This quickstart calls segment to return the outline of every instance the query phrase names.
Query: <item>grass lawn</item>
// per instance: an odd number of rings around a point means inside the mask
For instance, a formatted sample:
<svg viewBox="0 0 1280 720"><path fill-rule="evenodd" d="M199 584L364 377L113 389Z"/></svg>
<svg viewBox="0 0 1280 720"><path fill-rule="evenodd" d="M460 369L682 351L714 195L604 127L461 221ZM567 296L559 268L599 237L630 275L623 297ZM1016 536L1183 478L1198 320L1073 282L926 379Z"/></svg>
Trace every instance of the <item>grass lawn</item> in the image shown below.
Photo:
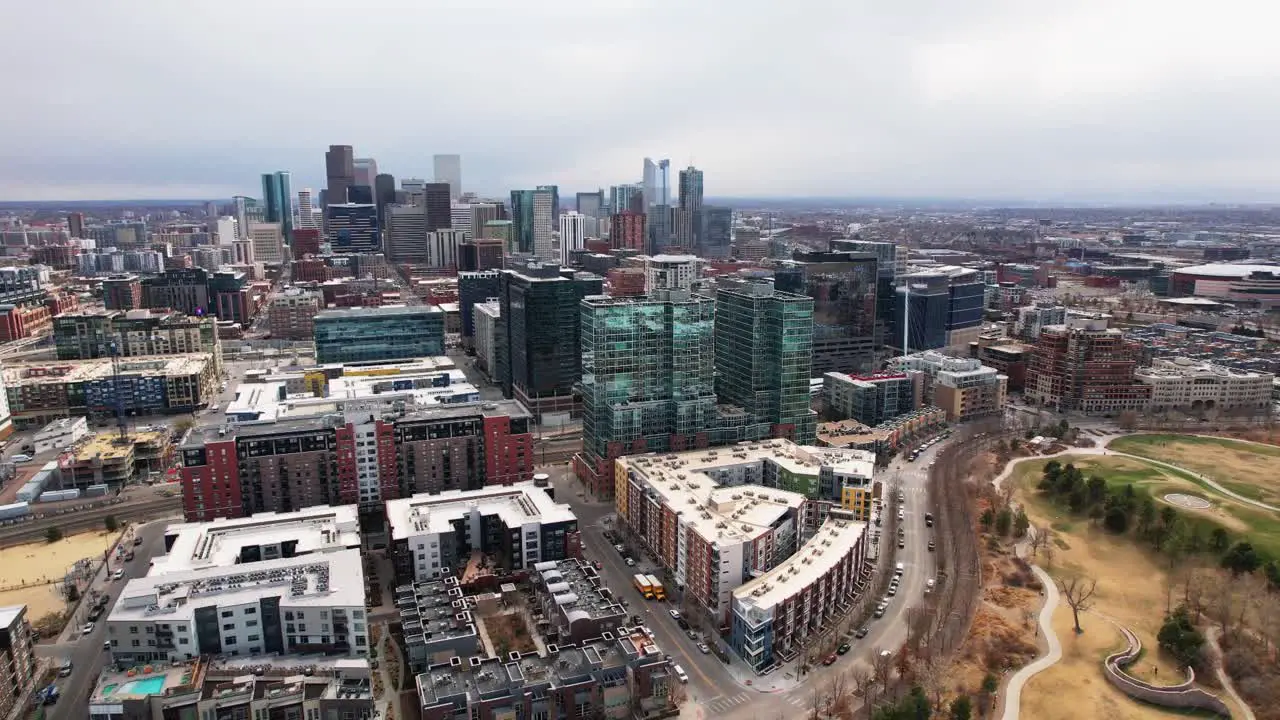
<svg viewBox="0 0 1280 720"><path fill-rule="evenodd" d="M1060 542L1049 571L1051 575L1082 572L1098 581L1094 610L1116 620L1136 633L1146 648L1156 647L1155 635L1163 619L1168 596L1167 574L1161 557L1130 536L1116 536L1087 520L1049 502L1035 489L1047 460L1027 460L1016 465L1011 477L1018 489L1018 497L1036 527L1053 526ZM1185 716L1134 701L1113 688L1102 676L1101 662L1108 653L1121 648L1124 640L1114 626L1091 612L1081 616L1084 635L1074 634L1070 610L1063 601L1053 615L1053 625L1063 645L1063 660L1031 680L1023 690L1021 711L1024 717L1049 720L1073 718L1109 718L1138 720ZM1109 456L1065 456L1056 459L1063 464L1072 463L1088 476L1098 474L1114 485L1130 483L1148 490L1155 498L1174 491L1206 496L1205 491L1192 480L1134 459ZM1150 649L1131 671L1138 676L1154 675L1152 665L1160 666L1159 679L1179 677L1169 661ZM1043 555L1036 561L1043 566L1048 564Z"/></svg>
<svg viewBox="0 0 1280 720"><path fill-rule="evenodd" d="M1275 464L1280 458L1280 447L1236 441L1231 439L1168 434L1143 434L1119 438L1111 442L1108 447L1115 450L1175 464L1211 478L1240 495L1280 507L1280 477L1274 472Z"/></svg>

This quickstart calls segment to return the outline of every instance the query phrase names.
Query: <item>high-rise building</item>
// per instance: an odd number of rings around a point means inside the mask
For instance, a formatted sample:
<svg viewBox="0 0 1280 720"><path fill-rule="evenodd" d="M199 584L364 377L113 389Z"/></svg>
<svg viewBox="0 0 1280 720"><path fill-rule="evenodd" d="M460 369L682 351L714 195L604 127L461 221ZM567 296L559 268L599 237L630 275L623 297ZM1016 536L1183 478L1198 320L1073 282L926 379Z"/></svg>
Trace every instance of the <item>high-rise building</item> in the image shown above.
<svg viewBox="0 0 1280 720"><path fill-rule="evenodd" d="M462 180L461 157L456 154L438 154L433 156L434 182L449 184L449 200L456 200L462 194Z"/></svg>
<svg viewBox="0 0 1280 720"><path fill-rule="evenodd" d="M324 300L321 293L296 287L292 287L272 296L267 302L267 327L273 338L296 340L310 340L314 338L314 318L324 307Z"/></svg>
<svg viewBox="0 0 1280 720"><path fill-rule="evenodd" d="M862 375L839 372L828 372L823 377L823 416L831 420L852 419L870 428L918 409L915 379L904 372L885 372Z"/></svg>
<svg viewBox="0 0 1280 720"><path fill-rule="evenodd" d="M386 223L386 207L396 202L396 197L395 179L393 175L385 173L378 173L374 181L374 202L378 209L380 226L385 227Z"/></svg>
<svg viewBox="0 0 1280 720"><path fill-rule="evenodd" d="M492 203L471 203L469 207L470 217L468 225L473 239L484 237L484 230L486 223L500 219L499 211L500 205Z"/></svg>
<svg viewBox="0 0 1280 720"><path fill-rule="evenodd" d="M581 305L581 337L583 424L583 452L575 461L575 471L597 497L611 495L613 459L626 454L703 447L708 444L707 430L716 418L715 369L712 353L714 342L714 300L684 291L659 291L648 298L598 296L585 298Z"/></svg>
<svg viewBox="0 0 1280 720"><path fill-rule="evenodd" d="M428 264L432 267L444 269L457 269L459 257L460 248L466 238L466 232L459 230L451 229L446 227L430 232L427 237L429 252Z"/></svg>
<svg viewBox="0 0 1280 720"><path fill-rule="evenodd" d="M378 252L381 248L380 230L378 225L376 205L370 204L342 203L330 203L326 211L326 224L328 237L334 252L343 253L355 253Z"/></svg>
<svg viewBox="0 0 1280 720"><path fill-rule="evenodd" d="M868 254L858 255L851 253L796 251L792 259L775 271L775 285L778 290L811 297L814 301L813 375L819 378L829 372L868 373L876 369L876 354L883 341L876 335L877 321L877 266L875 257Z"/></svg>
<svg viewBox="0 0 1280 720"><path fill-rule="evenodd" d="M644 207L641 211L647 211L647 207L660 201L658 183L659 183L658 172L658 164L654 162L651 158L646 157L643 162L642 179L641 189L644 197Z"/></svg>
<svg viewBox="0 0 1280 720"><path fill-rule="evenodd" d="M406 205L392 204L386 208L387 225L385 253L389 261L400 263L426 263L429 256L427 238L426 207L419 205Z"/></svg>
<svg viewBox="0 0 1280 720"><path fill-rule="evenodd" d="M83 238L85 229L85 218L83 212L72 212L67 215L68 235L72 238Z"/></svg>
<svg viewBox="0 0 1280 720"><path fill-rule="evenodd" d="M603 215L608 216L628 211L643 213L643 186L631 184L611 186L608 205Z"/></svg>
<svg viewBox="0 0 1280 720"><path fill-rule="evenodd" d="M816 431L816 415L810 408L810 376L812 359L814 302L812 298L775 290L772 284L760 281L746 281L735 285L727 284L716 291L715 338L716 389L720 402L741 408L758 428L754 434L786 438L801 444L813 444Z"/></svg>
<svg viewBox="0 0 1280 720"><path fill-rule="evenodd" d="M1065 324L1042 327L1028 365L1024 394L1027 402L1061 411L1094 414L1145 410L1150 402L1153 387L1135 382L1135 373L1143 352L1142 344L1126 338L1121 330L1109 327L1109 315L1093 316L1067 316Z"/></svg>
<svg viewBox="0 0 1280 720"><path fill-rule="evenodd" d="M310 229L320 227L321 223L317 219L315 211L316 211L313 201L313 190L310 188L304 188L299 191L297 195L297 222L296 227Z"/></svg>
<svg viewBox="0 0 1280 720"><path fill-rule="evenodd" d="M598 219L607 215L604 202L604 193L602 189L595 192L579 192L576 196L576 208L578 212L584 215Z"/></svg>
<svg viewBox="0 0 1280 720"><path fill-rule="evenodd" d="M584 248L587 235L587 216L579 212L573 211L561 213L559 221L559 228L561 263L567 267L570 263L570 253L575 250L580 250Z"/></svg>
<svg viewBox="0 0 1280 720"><path fill-rule="evenodd" d="M195 317L177 313L154 314L146 311L65 314L53 319L53 332L58 360L106 358L118 354L123 357L200 353L208 353L219 368L222 361L222 350L213 317Z"/></svg>
<svg viewBox="0 0 1280 720"><path fill-rule="evenodd" d="M500 279L501 314L507 340L507 360L502 381L504 395L517 399L542 419L549 413L578 413L572 390L581 376L580 331L580 301L586 296L603 294L603 278L592 274L563 270L558 266L531 262L504 270Z"/></svg>
<svg viewBox="0 0 1280 720"><path fill-rule="evenodd" d="M316 359L319 364L364 362L386 360L403 360L444 355L444 325L443 312L435 306L384 306L386 307L326 310L316 315L314 320Z"/></svg>
<svg viewBox="0 0 1280 720"><path fill-rule="evenodd" d="M699 256L710 259L728 259L732 253L732 238L733 216L731 208L719 206L704 206L697 221L699 226L698 239L694 250Z"/></svg>
<svg viewBox="0 0 1280 720"><path fill-rule="evenodd" d="M1009 379L994 368L982 365L976 358L956 358L934 351L926 351L891 359L889 363L891 370L920 376L923 404L943 408L948 422L957 422L983 417L997 416L1003 412Z"/></svg>
<svg viewBox="0 0 1280 720"><path fill-rule="evenodd" d="M234 196L232 200L234 212L233 216L237 223L236 228L242 238L246 237L247 230L250 214L250 207L256 204L255 199L242 196ZM229 244L230 240L225 241Z"/></svg>
<svg viewBox="0 0 1280 720"><path fill-rule="evenodd" d="M478 272L458 272L458 298L461 321L461 336L464 346L469 346L474 335L474 306L499 296L501 272L495 270Z"/></svg>
<svg viewBox="0 0 1280 720"><path fill-rule="evenodd" d="M225 216L217 219L215 226L218 245L225 247L230 247L233 241L242 237L237 219L229 216Z"/></svg>
<svg viewBox="0 0 1280 720"><path fill-rule="evenodd" d="M515 245L518 252L531 254L546 262L559 262L559 255L555 248L553 234L558 222L559 211L558 188L554 186L540 186L533 190L516 190L511 192L512 219Z"/></svg>
<svg viewBox="0 0 1280 720"><path fill-rule="evenodd" d="M277 222L269 222L265 223L250 223L249 238L252 242L253 250L253 255L256 261L268 264L283 264L285 260L283 251L284 243L284 238L281 224Z"/></svg>
<svg viewBox="0 0 1280 720"><path fill-rule="evenodd" d="M43 678L39 677L31 626L27 614L27 605L0 606L0 714L8 718L27 694L36 689L35 684ZM37 698L31 697L33 703Z"/></svg>
<svg viewBox="0 0 1280 720"><path fill-rule="evenodd" d="M262 174L264 214L264 220L269 223L279 223L283 237L289 239L292 235L294 216L293 197L290 185L290 173L286 171Z"/></svg>
<svg viewBox="0 0 1280 720"><path fill-rule="evenodd" d="M325 197L323 202L326 222L328 218L328 207L335 204L347 204L347 191L355 182L354 160L352 147L348 145L331 145L326 153L326 176L327 180Z"/></svg>
<svg viewBox="0 0 1280 720"><path fill-rule="evenodd" d="M472 218L471 205L466 203L453 203L451 207L451 221L450 228L463 231L470 238L475 237L472 224Z"/></svg>
<svg viewBox="0 0 1280 720"><path fill-rule="evenodd" d="M646 240L646 218L644 214L627 211L615 214L610 218L610 246L615 249L629 249L644 253L648 246Z"/></svg>
<svg viewBox="0 0 1280 720"><path fill-rule="evenodd" d="M897 348L903 348L904 336L908 352L954 347L965 348L980 335L985 297L985 286L978 271L954 266L945 266L900 276L901 284L896 290L897 296L893 335L884 339L885 344Z"/></svg>
<svg viewBox="0 0 1280 720"><path fill-rule="evenodd" d="M449 195L449 186L445 183L434 182L423 184L423 203L425 207L427 228L429 232L451 227L451 201Z"/></svg>
<svg viewBox="0 0 1280 720"><path fill-rule="evenodd" d="M353 184L373 188L375 184L377 173L377 163L375 159L371 158L353 158Z"/></svg>
<svg viewBox="0 0 1280 720"><path fill-rule="evenodd" d="M645 282L645 291L649 293L666 290L690 290L699 278L701 263L700 259L692 255L658 255L654 256L645 256L644 264Z"/></svg>

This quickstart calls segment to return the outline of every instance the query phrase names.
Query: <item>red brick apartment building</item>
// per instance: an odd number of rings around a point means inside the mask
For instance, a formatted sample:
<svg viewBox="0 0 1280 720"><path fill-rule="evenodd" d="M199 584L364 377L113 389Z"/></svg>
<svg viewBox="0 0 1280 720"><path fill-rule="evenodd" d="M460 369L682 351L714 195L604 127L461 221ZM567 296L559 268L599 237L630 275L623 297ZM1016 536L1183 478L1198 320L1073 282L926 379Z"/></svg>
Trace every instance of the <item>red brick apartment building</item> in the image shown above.
<svg viewBox="0 0 1280 720"><path fill-rule="evenodd" d="M1135 382L1134 373L1141 360L1142 349L1139 343L1125 339L1120 330L1109 328L1107 316L1083 318L1068 317L1066 325L1049 326L1041 330L1028 364L1024 395L1028 402L1065 411L1081 412L1087 414L1109 414L1129 410L1141 411L1150 404L1151 387Z"/></svg>

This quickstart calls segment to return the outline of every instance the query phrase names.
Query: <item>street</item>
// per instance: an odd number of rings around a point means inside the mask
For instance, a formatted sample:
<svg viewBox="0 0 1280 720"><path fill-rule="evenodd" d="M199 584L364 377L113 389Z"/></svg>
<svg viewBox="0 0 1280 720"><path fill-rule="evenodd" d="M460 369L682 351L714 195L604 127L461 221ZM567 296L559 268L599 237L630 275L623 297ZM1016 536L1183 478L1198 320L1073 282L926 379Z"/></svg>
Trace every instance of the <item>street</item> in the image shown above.
<svg viewBox="0 0 1280 720"><path fill-rule="evenodd" d="M537 468L550 474L559 501L568 503L577 515L586 559L601 562L601 575L618 596L627 600L630 613L641 615L660 647L689 674L688 698L699 719L708 716L746 718L811 712L815 689L825 692L826 680L857 665L869 666L874 650L895 650L907 640L906 611L922 599L927 581L936 573L933 557L927 548L933 529L926 526L928 466L944 443L937 443L912 463L899 458L877 476L886 482L884 512L896 514L900 506L904 511L905 548L898 551L895 562L902 562L906 571L883 619L869 620L867 637L850 641L852 649L829 667L816 665L797 681L795 664L788 664L766 677L755 676L730 650L728 666L713 654L703 654L667 612L679 604L644 600L631 584L636 572L663 574L642 552L634 555L639 564L629 568L604 533L613 526L613 504L591 501L567 464L560 464ZM717 635L702 633L708 644L725 646ZM899 488L905 494L905 505L896 503ZM881 542L896 543L898 539L886 533Z"/></svg>
<svg viewBox="0 0 1280 720"><path fill-rule="evenodd" d="M139 528L143 543L135 548L125 540L127 547L135 552L134 560L120 564L113 557L109 568L124 567L125 579L111 580L107 570L102 571L90 586L106 593L108 597L106 610L91 634L82 637L79 632L85 612L84 608L74 616L58 641L38 644L35 649L37 657L53 659L55 668L69 657L73 663L73 672L69 677L57 679L61 699L49 708L48 720L81 720L88 716L88 696L108 658L108 653L103 650L103 644L106 639L105 620L128 579L146 576L151 559L164 551L164 528L175 519L153 521Z"/></svg>

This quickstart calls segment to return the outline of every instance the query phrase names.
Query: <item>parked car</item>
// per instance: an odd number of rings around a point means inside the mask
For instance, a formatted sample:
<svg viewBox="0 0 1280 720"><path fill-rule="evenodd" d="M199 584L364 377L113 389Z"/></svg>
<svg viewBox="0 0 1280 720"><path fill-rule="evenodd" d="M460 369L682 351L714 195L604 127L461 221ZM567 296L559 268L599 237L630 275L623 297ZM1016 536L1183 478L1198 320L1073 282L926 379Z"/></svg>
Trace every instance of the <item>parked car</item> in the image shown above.
<svg viewBox="0 0 1280 720"><path fill-rule="evenodd" d="M625 560L625 565L629 567L634 567L636 564L635 559L628 557Z"/></svg>
<svg viewBox="0 0 1280 720"><path fill-rule="evenodd" d="M674 609L670 609L668 612L673 619L678 620L682 617L678 610Z"/></svg>
<svg viewBox="0 0 1280 720"><path fill-rule="evenodd" d="M676 664L671 666L673 670L677 676L681 683L688 683L689 679L688 675L680 665Z"/></svg>
<svg viewBox="0 0 1280 720"><path fill-rule="evenodd" d="M709 646L705 643L701 642L697 644L698 650L703 654L710 654L711 651Z"/></svg>
<svg viewBox="0 0 1280 720"><path fill-rule="evenodd" d="M904 549L905 547L905 540L901 538L900 538L898 542L898 548L900 549Z"/></svg>
<svg viewBox="0 0 1280 720"><path fill-rule="evenodd" d="M135 553L131 550L126 553L124 557L125 561L132 561L135 557Z"/></svg>
<svg viewBox="0 0 1280 720"><path fill-rule="evenodd" d="M133 546L141 546L143 543L143 538L140 536L136 536L133 540Z"/></svg>
<svg viewBox="0 0 1280 720"><path fill-rule="evenodd" d="M689 638L695 642L699 642L701 639L697 632L691 629L686 629L686 633Z"/></svg>
<svg viewBox="0 0 1280 720"><path fill-rule="evenodd" d="M931 540L928 543L928 551L932 552L936 550L936 545L935 541Z"/></svg>
<svg viewBox="0 0 1280 720"><path fill-rule="evenodd" d="M679 618L676 622L681 629L686 631L690 630L690 625L684 618Z"/></svg>
<svg viewBox="0 0 1280 720"><path fill-rule="evenodd" d="M855 637L860 639L866 637L869 632L869 627L863 626L855 633Z"/></svg>
<svg viewBox="0 0 1280 720"><path fill-rule="evenodd" d="M72 660L68 659L61 664L58 673L59 677L67 677L71 675L73 670L73 665Z"/></svg>
<svg viewBox="0 0 1280 720"><path fill-rule="evenodd" d="M849 652L851 646L847 643L843 643L837 648L836 653L839 655L843 655Z"/></svg>
<svg viewBox="0 0 1280 720"><path fill-rule="evenodd" d="M824 658L822 664L825 666L829 666L835 663L837 659L837 654L833 653Z"/></svg>
<svg viewBox="0 0 1280 720"><path fill-rule="evenodd" d="M112 576L113 580L121 580L124 576L124 572L122 568L118 568L113 572Z"/></svg>
<svg viewBox="0 0 1280 720"><path fill-rule="evenodd" d="M81 630L81 635L89 635L94 631L95 627L95 622L88 622L84 624Z"/></svg>

